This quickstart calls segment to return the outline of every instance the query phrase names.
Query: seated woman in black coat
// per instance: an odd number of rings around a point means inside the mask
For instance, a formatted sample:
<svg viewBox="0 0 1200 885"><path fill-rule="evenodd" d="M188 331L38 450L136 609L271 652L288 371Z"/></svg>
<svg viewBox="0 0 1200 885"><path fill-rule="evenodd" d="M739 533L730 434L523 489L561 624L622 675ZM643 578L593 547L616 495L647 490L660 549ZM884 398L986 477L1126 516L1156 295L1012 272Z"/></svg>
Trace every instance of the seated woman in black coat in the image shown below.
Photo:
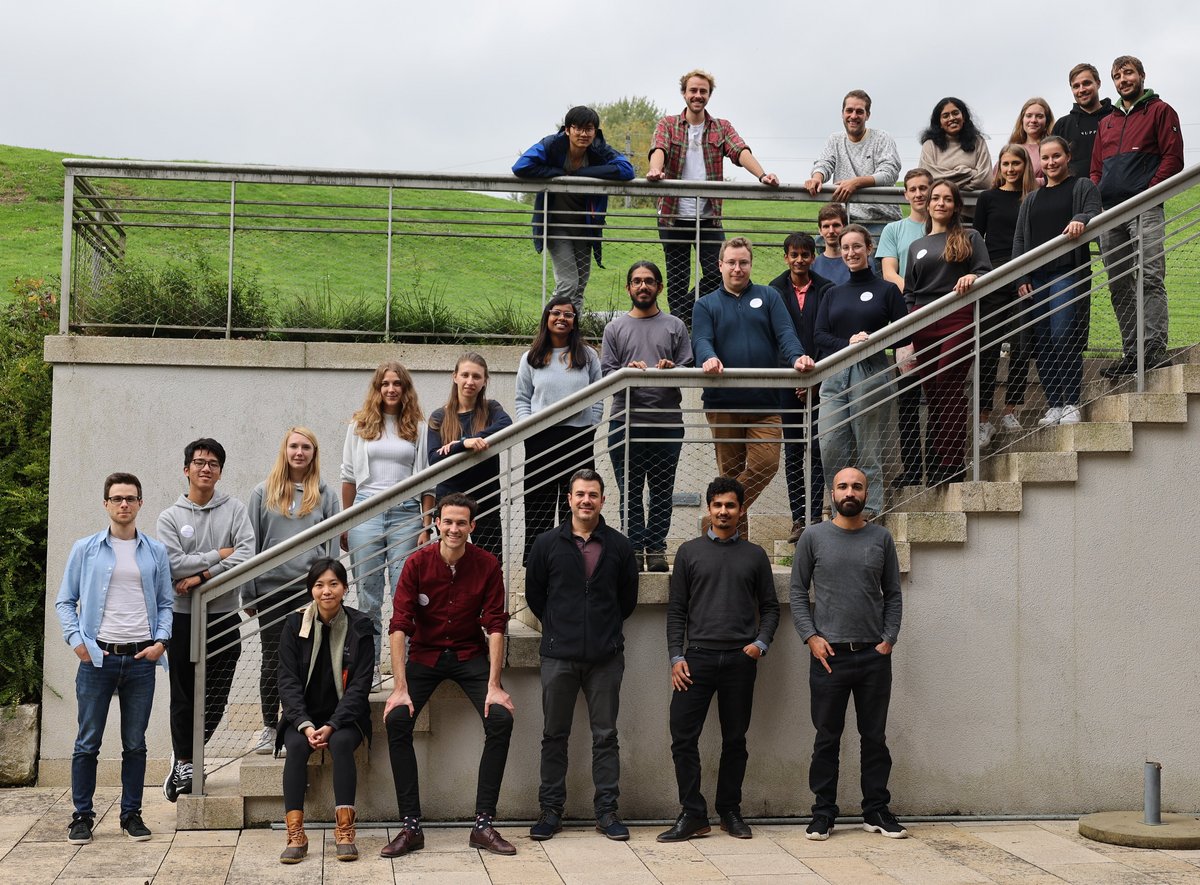
<svg viewBox="0 0 1200 885"><path fill-rule="evenodd" d="M371 617L341 604L347 590L347 573L341 562L324 557L313 562L305 581L313 600L309 605L287 616L279 648L278 687L283 712L278 725L276 747L287 746L283 783L288 843L279 860L284 863L299 863L307 853L303 806L309 755L315 750L329 750L333 761L336 859L349 862L359 857L355 843L355 799L357 775L353 753L362 741L371 737L369 698L374 660L375 630Z"/></svg>

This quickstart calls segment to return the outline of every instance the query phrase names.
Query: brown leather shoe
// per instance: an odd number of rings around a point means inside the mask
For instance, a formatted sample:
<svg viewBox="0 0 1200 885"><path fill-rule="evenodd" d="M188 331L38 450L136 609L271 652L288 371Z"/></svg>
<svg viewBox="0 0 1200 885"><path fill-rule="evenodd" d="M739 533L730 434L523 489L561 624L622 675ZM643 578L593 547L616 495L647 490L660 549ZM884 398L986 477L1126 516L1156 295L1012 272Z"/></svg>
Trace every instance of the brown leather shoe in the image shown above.
<svg viewBox="0 0 1200 885"><path fill-rule="evenodd" d="M787 540L787 543L792 544L796 544L806 527L805 519L795 520L791 532Z"/></svg>
<svg viewBox="0 0 1200 885"><path fill-rule="evenodd" d="M384 858L394 858L402 856L410 852L422 849L425 845L423 830L416 828L402 827L399 832L380 852L380 856Z"/></svg>
<svg viewBox="0 0 1200 885"><path fill-rule="evenodd" d="M280 862L286 864L297 864L307 855L308 841L304 828L304 810L286 812L287 841L286 846L280 856Z"/></svg>
<svg viewBox="0 0 1200 885"><path fill-rule="evenodd" d="M334 832L336 848L336 859L340 861L353 861L358 859L358 851L355 844L356 834L356 809L352 806L338 806L335 810L336 825Z"/></svg>
<svg viewBox="0 0 1200 885"><path fill-rule="evenodd" d="M481 827L477 825L472 828L469 839L469 846L495 854L505 856L511 856L516 854L516 848L501 836L497 830L489 823Z"/></svg>

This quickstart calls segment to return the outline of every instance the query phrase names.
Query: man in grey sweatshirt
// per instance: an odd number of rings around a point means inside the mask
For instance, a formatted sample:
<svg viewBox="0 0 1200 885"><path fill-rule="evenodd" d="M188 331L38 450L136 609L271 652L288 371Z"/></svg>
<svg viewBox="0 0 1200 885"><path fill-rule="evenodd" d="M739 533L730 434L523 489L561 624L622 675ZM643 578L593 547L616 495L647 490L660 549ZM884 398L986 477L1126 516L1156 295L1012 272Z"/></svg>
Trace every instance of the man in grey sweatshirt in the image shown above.
<svg viewBox="0 0 1200 885"><path fill-rule="evenodd" d="M853 695L861 746L863 829L893 838L905 838L907 832L890 812L888 784L892 761L884 738L891 688L891 652L899 636L902 606L898 559L894 540L886 527L866 521L863 515L868 483L865 473L853 466L837 472L831 490L835 517L811 527L802 534L796 548L790 590L790 603L795 628L812 653L809 676L811 715L816 734L810 770L810 787L815 795L812 820L805 833L809 840L827 840L838 814L837 797L840 746L848 700ZM812 606L809 597L810 583L813 589Z"/></svg>
<svg viewBox="0 0 1200 885"><path fill-rule="evenodd" d="M200 585L250 558L254 554L255 536L244 504L216 490L226 458L225 449L214 439L200 438L185 446L183 469L189 491L159 515L157 536L167 549L175 595L173 632L168 650L170 665L170 726L173 755L171 768L163 785L164 796L173 803L179 794L192 792L195 664L190 660L192 594ZM206 638L209 650L206 666L206 697L202 700L205 743L213 735L223 716L241 649L238 590L232 589L208 606Z"/></svg>

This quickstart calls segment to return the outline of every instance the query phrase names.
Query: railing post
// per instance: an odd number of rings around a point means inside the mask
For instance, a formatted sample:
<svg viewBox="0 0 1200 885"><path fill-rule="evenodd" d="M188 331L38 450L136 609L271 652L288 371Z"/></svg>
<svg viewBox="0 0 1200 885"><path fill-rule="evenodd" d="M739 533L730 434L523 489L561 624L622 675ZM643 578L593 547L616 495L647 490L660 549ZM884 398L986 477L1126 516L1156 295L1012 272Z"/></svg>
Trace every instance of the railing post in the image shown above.
<svg viewBox="0 0 1200 885"><path fill-rule="evenodd" d="M1143 221L1145 215L1139 214L1136 221L1137 264L1136 275L1136 390L1140 393L1145 391L1145 359L1144 292L1145 266L1146 260Z"/></svg>
<svg viewBox="0 0 1200 885"><path fill-rule="evenodd" d="M812 491L814 487L811 478L811 472L813 468L813 447L817 443L813 433L812 416L812 401L815 391L812 386L807 386L802 413L805 442L802 479L806 502L805 524L809 526L814 525L814 514L819 515L823 506L823 501L814 501ZM786 451L785 453L785 472L786 470Z"/></svg>
<svg viewBox="0 0 1200 885"><path fill-rule="evenodd" d="M59 334L65 335L69 332L72 277L73 247L74 241L73 216L74 202L74 186L75 176L69 172L65 177L64 188L62 246Z"/></svg>
<svg viewBox="0 0 1200 885"><path fill-rule="evenodd" d="M980 413L982 408L980 372L981 354L981 300L975 300L974 306L973 349L974 353L972 377L974 410L970 426L971 440L972 462L973 467L972 474L973 481L980 482L980 454L979 439Z"/></svg>
<svg viewBox="0 0 1200 885"><path fill-rule="evenodd" d="M236 179L231 179L230 184L229 242L228 251L227 282L227 296L226 339L231 339L234 277L234 263L235 245L234 241L235 225L236 191Z"/></svg>
<svg viewBox="0 0 1200 885"><path fill-rule="evenodd" d="M542 262L541 270L542 298L542 310L547 304L547 265L549 258L549 212L550 190L542 192L543 199L542 214L542 248L541 252Z"/></svg>
<svg viewBox="0 0 1200 885"><path fill-rule="evenodd" d="M201 593L193 597L190 645L190 656L194 665L194 679L192 713L193 772L192 795L204 795L204 781L206 704L207 660L207 601Z"/></svg>
<svg viewBox="0 0 1200 885"><path fill-rule="evenodd" d="M392 272L393 236L394 186L388 185L388 204L386 256L387 260L385 279L385 306L384 329L384 340L390 342L390 324L392 300Z"/></svg>
<svg viewBox="0 0 1200 885"><path fill-rule="evenodd" d="M624 425L622 429L623 449L621 456L623 460L622 493L622 526L624 533L628 536L629 532L630 488L630 460L631 436L633 429L630 423L631 410L630 389L628 388L624 391L625 399L625 407L623 415ZM638 506L641 507L641 487L639 487L639 499Z"/></svg>
<svg viewBox="0 0 1200 885"><path fill-rule="evenodd" d="M704 296L700 289L702 276L701 247L701 213L702 197L696 196L696 210L694 222L694 251L693 255L694 269L694 293L693 302ZM694 302L689 308L689 313L694 307Z"/></svg>

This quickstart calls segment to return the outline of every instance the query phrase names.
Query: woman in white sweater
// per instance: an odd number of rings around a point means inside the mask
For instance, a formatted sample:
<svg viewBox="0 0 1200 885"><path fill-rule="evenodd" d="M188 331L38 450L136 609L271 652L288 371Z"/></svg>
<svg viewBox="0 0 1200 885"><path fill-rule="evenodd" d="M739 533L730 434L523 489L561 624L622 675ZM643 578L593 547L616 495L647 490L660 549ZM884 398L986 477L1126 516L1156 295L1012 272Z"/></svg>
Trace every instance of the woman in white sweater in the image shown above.
<svg viewBox="0 0 1200 885"><path fill-rule="evenodd" d="M962 191L969 192L987 190L992 184L992 160L984 137L978 130L966 103L955 97L945 97L936 104L931 114L929 127L919 137L922 143L919 166L930 172L933 178L951 181Z"/></svg>

